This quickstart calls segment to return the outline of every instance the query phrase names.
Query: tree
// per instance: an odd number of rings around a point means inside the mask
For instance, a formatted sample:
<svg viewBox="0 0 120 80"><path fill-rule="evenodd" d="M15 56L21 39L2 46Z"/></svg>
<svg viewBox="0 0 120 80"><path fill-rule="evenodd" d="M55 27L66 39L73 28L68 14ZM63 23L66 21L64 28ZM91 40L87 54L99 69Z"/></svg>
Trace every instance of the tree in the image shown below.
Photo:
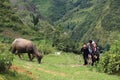
<svg viewBox="0 0 120 80"><path fill-rule="evenodd" d="M38 30L37 25L39 21L39 15L31 14L33 21L32 22L34 25L34 29L37 31Z"/></svg>

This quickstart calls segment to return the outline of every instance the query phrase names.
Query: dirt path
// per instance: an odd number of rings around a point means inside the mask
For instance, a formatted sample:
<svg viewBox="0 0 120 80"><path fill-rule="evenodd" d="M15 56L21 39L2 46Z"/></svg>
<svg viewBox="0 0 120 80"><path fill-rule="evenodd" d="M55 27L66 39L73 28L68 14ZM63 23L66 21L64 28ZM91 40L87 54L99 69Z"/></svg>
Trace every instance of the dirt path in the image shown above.
<svg viewBox="0 0 120 80"><path fill-rule="evenodd" d="M29 71L23 68L16 66L12 66L11 65L10 70L15 71L19 73L22 73L23 75L23 73L27 75L33 79L34 80L35 80L35 77L32 72Z"/></svg>
<svg viewBox="0 0 120 80"><path fill-rule="evenodd" d="M32 78L34 80L36 80L36 76L33 75L35 74L29 71L24 68L13 65L14 66L11 66L10 70L15 71L19 73L25 74ZM50 70L47 70L43 68L38 68L38 70L44 72L48 74L51 74L55 76L60 76L65 77L67 75L65 73L61 72L54 71Z"/></svg>
<svg viewBox="0 0 120 80"><path fill-rule="evenodd" d="M79 64L73 64L69 66L72 67L78 67L83 66L85 65Z"/></svg>
<svg viewBox="0 0 120 80"><path fill-rule="evenodd" d="M13 65L13 67L12 65L10 69L13 71L15 71L19 73L25 74L32 78L34 80L36 80L37 75L36 77L35 74L28 70L22 67L20 67ZM66 77L68 75L63 72L60 72L51 70L47 70L43 68L37 68L37 70L42 72L56 76ZM75 64L69 65L71 67L79 67L84 65ZM32 65L31 67L33 67ZM27 67L26 66L26 68L27 68Z"/></svg>
<svg viewBox="0 0 120 80"><path fill-rule="evenodd" d="M46 73L51 74L55 76L58 75L64 77L66 76L66 74L62 72L59 72L50 70L46 70L42 68L37 69L39 70Z"/></svg>

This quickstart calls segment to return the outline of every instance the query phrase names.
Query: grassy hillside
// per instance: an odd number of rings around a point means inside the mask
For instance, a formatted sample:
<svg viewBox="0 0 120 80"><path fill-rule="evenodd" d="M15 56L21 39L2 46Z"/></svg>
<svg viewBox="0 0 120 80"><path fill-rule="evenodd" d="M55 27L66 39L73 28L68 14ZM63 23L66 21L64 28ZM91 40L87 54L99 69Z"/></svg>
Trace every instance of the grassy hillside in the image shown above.
<svg viewBox="0 0 120 80"><path fill-rule="evenodd" d="M3 39L5 39L3 41L10 39L13 39L19 37L25 37L23 38L30 36L28 35L33 35L35 32L36 31L32 29L21 20L19 15L17 13L16 15L16 10L12 8L10 3L9 0L3 0L1 1L0 2L0 18L1 16L0 23L0 28L1 26L0 31L0 40Z"/></svg>
<svg viewBox="0 0 120 80"><path fill-rule="evenodd" d="M0 75L0 80L22 80L20 79L25 80L34 80L32 78L27 76L28 75L21 74L14 71L15 72L9 72L1 74Z"/></svg>
<svg viewBox="0 0 120 80"><path fill-rule="evenodd" d="M49 37L50 38L53 30L53 26L46 20L45 19L41 14L37 12L36 7L36 6L29 1L25 0L26 1L16 0L18 1L14 0L2 0L4 1L0 1L0 18L1 16L0 23L0 34L1 32L0 36L0 40L3 41L7 40L9 37L9 39L13 39L19 37L27 38L30 39L34 39L38 38L41 39L45 37ZM47 30L46 28L47 26ZM49 33L46 33L47 32Z"/></svg>
<svg viewBox="0 0 120 80"><path fill-rule="evenodd" d="M0 1L0 6L1 4L0 11L1 11L0 14L1 19L0 20L0 25L1 29L0 27L0 33L2 33L1 36L3 35L4 36L12 36L12 33L11 35L12 31L14 34L17 30L19 32L17 33L24 34L26 31L22 29L25 28L29 30L29 28L22 23L22 22L16 14L12 11L11 6L8 0L3 0L5 1ZM22 31L24 32L21 32Z"/></svg>
<svg viewBox="0 0 120 80"><path fill-rule="evenodd" d="M18 56L16 56L13 62L13 64L12 69L16 70L16 71L25 75L29 75L30 76L35 80L40 80L38 79L43 80L119 80L120 78L119 76L112 75L108 75L103 73L99 73L95 71L91 71L90 68L90 66L83 66L82 60L82 56L81 55L77 55L70 53L71 54L67 53L68 54L64 53L61 53L61 55L53 54L45 55L43 59L41 64L38 64L36 59L35 58L33 62L29 62L27 57L27 59L24 58L23 60L18 59Z"/></svg>

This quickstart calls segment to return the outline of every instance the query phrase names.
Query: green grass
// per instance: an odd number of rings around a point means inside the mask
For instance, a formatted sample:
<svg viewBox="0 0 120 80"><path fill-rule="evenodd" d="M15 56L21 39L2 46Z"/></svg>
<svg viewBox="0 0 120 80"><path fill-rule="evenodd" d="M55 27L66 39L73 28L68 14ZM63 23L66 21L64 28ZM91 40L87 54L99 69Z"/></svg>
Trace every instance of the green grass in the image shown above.
<svg viewBox="0 0 120 80"><path fill-rule="evenodd" d="M18 73L15 71L7 71L9 72L1 73L0 74L0 80L32 80L32 78L27 75L19 73Z"/></svg>
<svg viewBox="0 0 120 80"><path fill-rule="evenodd" d="M43 59L42 58L42 63L40 64L38 64L35 58L33 62L28 61L28 59L26 59L20 60L17 55L17 58L16 56L13 62L13 66L15 66L19 68L23 69L23 71L24 75L29 74L26 72L30 72L31 73L31 77L34 77L34 80L120 80L120 77L118 76L112 75L108 75L104 73L99 73L94 70L95 71L91 71L89 67L92 67L90 66L83 66L82 63L83 65L82 61L82 57L79 55L72 54L66 53L67 54L63 53L61 55L57 55L53 54L45 55Z"/></svg>

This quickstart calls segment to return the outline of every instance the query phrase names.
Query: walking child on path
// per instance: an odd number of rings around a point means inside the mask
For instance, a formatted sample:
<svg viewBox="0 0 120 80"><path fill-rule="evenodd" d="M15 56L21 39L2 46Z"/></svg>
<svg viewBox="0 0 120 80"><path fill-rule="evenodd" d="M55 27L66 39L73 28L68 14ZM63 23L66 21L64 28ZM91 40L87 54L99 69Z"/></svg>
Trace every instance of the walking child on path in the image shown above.
<svg viewBox="0 0 120 80"><path fill-rule="evenodd" d="M89 51L86 44L84 44L82 48L81 47L81 51L83 56L84 61L84 65L87 65L88 63L88 57Z"/></svg>

